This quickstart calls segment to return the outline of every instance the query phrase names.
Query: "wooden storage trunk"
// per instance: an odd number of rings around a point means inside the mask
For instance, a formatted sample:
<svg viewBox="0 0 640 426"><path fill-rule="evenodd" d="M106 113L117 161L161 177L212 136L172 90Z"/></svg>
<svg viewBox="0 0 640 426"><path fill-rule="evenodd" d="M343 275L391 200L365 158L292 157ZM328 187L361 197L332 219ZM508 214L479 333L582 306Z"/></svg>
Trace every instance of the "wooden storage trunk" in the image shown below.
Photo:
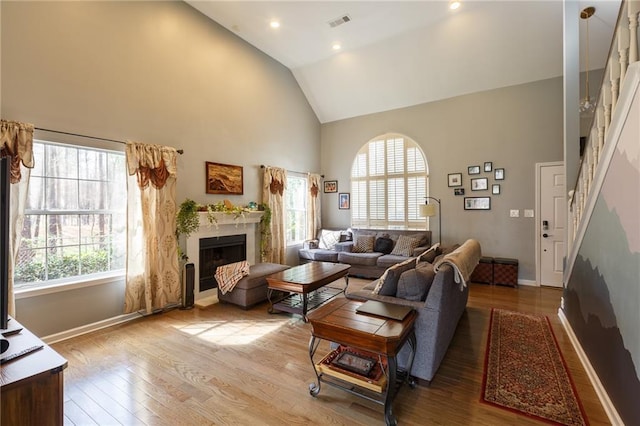
<svg viewBox="0 0 640 426"><path fill-rule="evenodd" d="M493 284L494 280L493 275L493 257L481 257L478 264L475 268L470 278L471 282L480 283Z"/></svg>
<svg viewBox="0 0 640 426"><path fill-rule="evenodd" d="M494 284L499 285L505 285L515 287L517 287L518 271L518 259L502 258L494 258L493 269L493 276Z"/></svg>

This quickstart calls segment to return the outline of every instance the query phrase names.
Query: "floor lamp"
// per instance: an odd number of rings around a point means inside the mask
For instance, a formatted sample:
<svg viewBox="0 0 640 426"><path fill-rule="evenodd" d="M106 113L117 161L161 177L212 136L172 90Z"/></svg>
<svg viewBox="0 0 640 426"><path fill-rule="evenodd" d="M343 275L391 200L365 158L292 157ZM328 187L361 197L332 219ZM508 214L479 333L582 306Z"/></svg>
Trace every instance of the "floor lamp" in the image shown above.
<svg viewBox="0 0 640 426"><path fill-rule="evenodd" d="M437 214L438 218L439 226L439 232L438 236L439 238L438 243L441 244L441 200L433 197L425 197L426 200L425 203L420 205L420 216L427 217L433 217ZM437 203L437 212L436 214L436 205L427 201L432 200Z"/></svg>

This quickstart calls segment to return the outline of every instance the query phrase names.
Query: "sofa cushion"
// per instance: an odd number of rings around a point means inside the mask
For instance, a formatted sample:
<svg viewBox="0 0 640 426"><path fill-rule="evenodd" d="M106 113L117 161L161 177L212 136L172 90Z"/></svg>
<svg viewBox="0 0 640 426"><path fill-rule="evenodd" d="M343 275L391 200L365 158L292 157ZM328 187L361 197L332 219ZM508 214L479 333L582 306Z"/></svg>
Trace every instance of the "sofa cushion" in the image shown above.
<svg viewBox="0 0 640 426"><path fill-rule="evenodd" d="M249 271L249 275L242 278L235 286L233 292L237 289L251 289L262 285L266 285L266 276L280 272L290 268L290 266L286 265L271 263L259 263L254 265L250 265Z"/></svg>
<svg viewBox="0 0 640 426"><path fill-rule="evenodd" d="M334 248L335 244L340 241L341 235L341 231L334 231L322 229L320 233L319 239L319 248L324 249L330 250Z"/></svg>
<svg viewBox="0 0 640 426"><path fill-rule="evenodd" d="M415 248L419 246L420 240L415 238L403 235L400 235L396 244L391 254L401 256L406 256L408 257L412 255Z"/></svg>
<svg viewBox="0 0 640 426"><path fill-rule="evenodd" d="M338 252L338 261L345 264L367 266L376 266L377 260L382 254L374 252L367 253Z"/></svg>
<svg viewBox="0 0 640 426"><path fill-rule="evenodd" d="M353 253L368 253L373 252L375 236L371 235L356 235L353 248Z"/></svg>
<svg viewBox="0 0 640 426"><path fill-rule="evenodd" d="M406 261L408 257L406 256L400 256L389 254L380 256L377 260L377 266L380 268L388 268L398 263Z"/></svg>
<svg viewBox="0 0 640 426"><path fill-rule="evenodd" d="M398 281L395 297L413 301L424 301L435 276L433 265L427 262L423 262L415 268L406 271L402 273Z"/></svg>
<svg viewBox="0 0 640 426"><path fill-rule="evenodd" d="M338 252L333 250L319 249L300 249L298 252L299 258L313 261L338 262Z"/></svg>
<svg viewBox="0 0 640 426"><path fill-rule="evenodd" d="M415 268L415 259L410 258L387 269L381 277L379 278L375 288L374 287L373 293L381 295L391 296L395 296L397 291L397 284L402 273L410 269Z"/></svg>
<svg viewBox="0 0 640 426"><path fill-rule="evenodd" d="M384 236L378 237L375 240L374 247L373 251L378 252L385 254L389 254L392 252L394 245L394 241L386 233Z"/></svg>

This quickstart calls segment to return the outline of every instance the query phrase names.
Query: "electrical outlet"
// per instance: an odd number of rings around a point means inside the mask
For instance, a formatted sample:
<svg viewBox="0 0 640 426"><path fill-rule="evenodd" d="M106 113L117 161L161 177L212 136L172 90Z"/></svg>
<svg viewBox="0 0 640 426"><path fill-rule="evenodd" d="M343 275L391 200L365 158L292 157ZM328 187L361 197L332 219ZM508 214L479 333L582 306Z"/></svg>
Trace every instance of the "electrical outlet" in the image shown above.
<svg viewBox="0 0 640 426"><path fill-rule="evenodd" d="M531 218L535 217L534 216L534 210L530 209L525 209L524 212L524 217Z"/></svg>
<svg viewBox="0 0 640 426"><path fill-rule="evenodd" d="M520 213L518 209L511 209L510 212L510 217L514 218L518 218L520 215Z"/></svg>

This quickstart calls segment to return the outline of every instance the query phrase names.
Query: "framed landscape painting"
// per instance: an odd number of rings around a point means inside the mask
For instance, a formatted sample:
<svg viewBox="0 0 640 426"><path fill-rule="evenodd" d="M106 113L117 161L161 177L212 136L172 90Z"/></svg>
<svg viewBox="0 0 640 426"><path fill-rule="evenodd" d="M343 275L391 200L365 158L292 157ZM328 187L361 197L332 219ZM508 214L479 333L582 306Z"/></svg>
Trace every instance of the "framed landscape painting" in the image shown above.
<svg viewBox="0 0 640 426"><path fill-rule="evenodd" d="M206 162L206 194L222 194L243 195L243 168L240 166L230 165L210 162Z"/></svg>

